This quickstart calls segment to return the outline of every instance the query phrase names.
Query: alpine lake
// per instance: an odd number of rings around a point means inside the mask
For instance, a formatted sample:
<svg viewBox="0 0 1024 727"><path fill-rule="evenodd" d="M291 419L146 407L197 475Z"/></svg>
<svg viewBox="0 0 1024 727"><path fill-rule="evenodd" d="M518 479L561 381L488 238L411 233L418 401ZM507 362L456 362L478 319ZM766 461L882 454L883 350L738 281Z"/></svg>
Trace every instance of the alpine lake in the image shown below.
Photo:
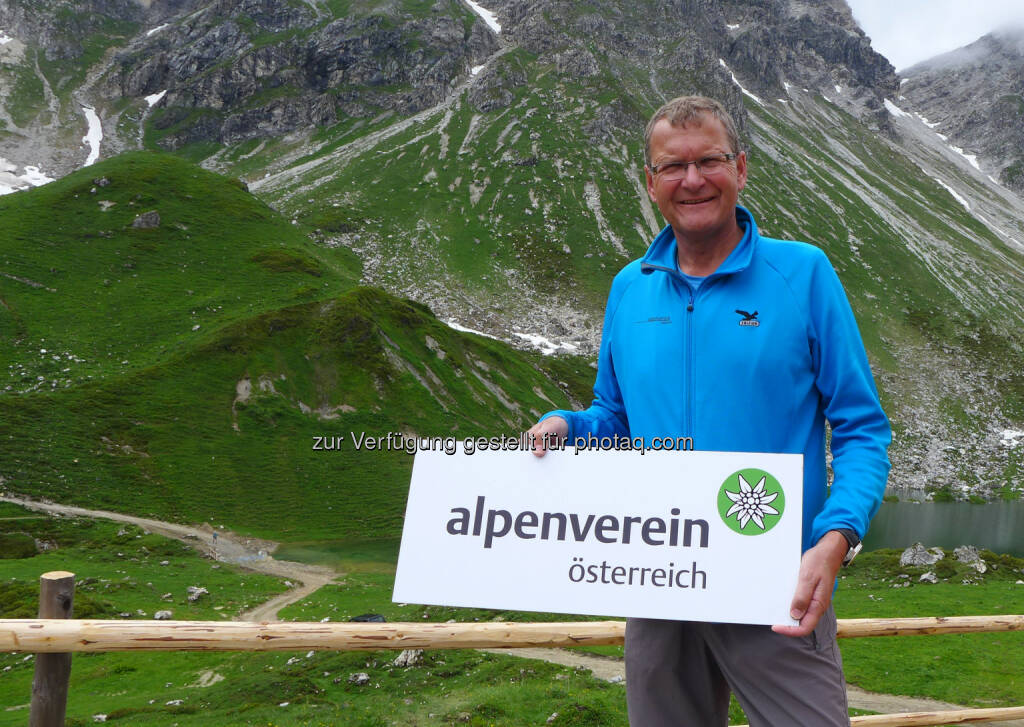
<svg viewBox="0 0 1024 727"><path fill-rule="evenodd" d="M963 545L973 545L979 548L1024 558L1024 499L986 504L975 504L964 502L916 502L912 501L884 502L872 521L864 543L864 550L887 548L905 548L919 541L926 547L939 546L947 550Z"/></svg>

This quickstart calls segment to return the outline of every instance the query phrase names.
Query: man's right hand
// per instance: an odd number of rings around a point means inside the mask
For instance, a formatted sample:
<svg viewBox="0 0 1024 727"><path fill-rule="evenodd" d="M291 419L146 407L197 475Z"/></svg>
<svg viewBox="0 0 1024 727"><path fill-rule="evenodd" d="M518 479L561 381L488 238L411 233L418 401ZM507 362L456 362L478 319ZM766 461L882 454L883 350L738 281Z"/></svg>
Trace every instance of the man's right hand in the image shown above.
<svg viewBox="0 0 1024 727"><path fill-rule="evenodd" d="M568 422L560 416L552 416L532 426L526 433L531 437L532 453L539 458L546 454L546 443L562 445L568 436Z"/></svg>

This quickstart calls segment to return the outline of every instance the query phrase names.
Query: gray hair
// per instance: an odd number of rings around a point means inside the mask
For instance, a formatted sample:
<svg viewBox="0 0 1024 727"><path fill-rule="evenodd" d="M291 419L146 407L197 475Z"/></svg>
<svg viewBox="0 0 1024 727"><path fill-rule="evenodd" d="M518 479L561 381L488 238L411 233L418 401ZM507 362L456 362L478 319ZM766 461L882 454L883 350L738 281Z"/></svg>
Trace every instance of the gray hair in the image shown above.
<svg viewBox="0 0 1024 727"><path fill-rule="evenodd" d="M683 127L692 122L699 123L704 115L709 115L721 122L726 132L731 151L735 153L739 152L739 139L735 124L731 116L722 104L715 100L704 96L682 96L671 100L660 107L651 118L646 127L644 137L644 164L650 164L650 143L653 129L657 122L666 118L672 126Z"/></svg>

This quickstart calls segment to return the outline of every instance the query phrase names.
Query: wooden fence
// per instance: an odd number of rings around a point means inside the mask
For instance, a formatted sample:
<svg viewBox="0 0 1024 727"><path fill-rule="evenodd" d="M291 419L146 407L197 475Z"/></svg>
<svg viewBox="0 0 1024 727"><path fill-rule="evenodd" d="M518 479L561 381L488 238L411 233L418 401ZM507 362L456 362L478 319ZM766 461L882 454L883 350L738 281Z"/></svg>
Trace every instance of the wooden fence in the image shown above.
<svg viewBox="0 0 1024 727"><path fill-rule="evenodd" d="M29 727L51 727L63 724L64 719L71 653L117 651L269 651L498 648L622 645L626 625L620 621L536 623L275 623L117 620L77 620L66 618L72 611L73 573L57 572L42 575L39 619L0 619L0 652L34 652L41 656L37 659ZM871 619L839 619L837 631L840 638L971 633L1024 630L1024 615L933 618ZM1016 707L863 716L851 718L851 724L860 727L902 727L993 722L999 720L1024 720L1024 706Z"/></svg>

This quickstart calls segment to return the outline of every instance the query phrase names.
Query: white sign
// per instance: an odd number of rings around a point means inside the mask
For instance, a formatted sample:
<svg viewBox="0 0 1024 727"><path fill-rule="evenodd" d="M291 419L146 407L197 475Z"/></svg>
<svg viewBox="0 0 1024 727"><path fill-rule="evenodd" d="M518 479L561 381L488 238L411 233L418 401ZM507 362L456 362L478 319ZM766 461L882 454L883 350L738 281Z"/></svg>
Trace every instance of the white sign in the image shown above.
<svg viewBox="0 0 1024 727"><path fill-rule="evenodd" d="M802 455L784 454L663 451L550 451L541 459L521 451L478 451L468 455L465 448L449 455L440 450L416 452L393 597L398 602L582 614L758 624L793 624L789 611L797 580L801 551L802 495Z"/></svg>

